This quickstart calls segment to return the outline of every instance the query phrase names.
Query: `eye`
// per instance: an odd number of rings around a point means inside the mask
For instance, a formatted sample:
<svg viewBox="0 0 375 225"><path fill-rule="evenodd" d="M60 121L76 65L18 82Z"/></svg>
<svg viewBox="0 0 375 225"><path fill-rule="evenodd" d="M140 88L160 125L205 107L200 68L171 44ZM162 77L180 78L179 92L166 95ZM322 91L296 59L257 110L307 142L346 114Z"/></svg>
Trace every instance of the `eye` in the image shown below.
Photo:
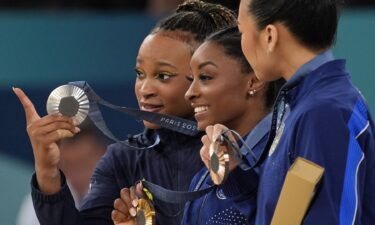
<svg viewBox="0 0 375 225"><path fill-rule="evenodd" d="M188 75L190 76L186 76L186 78L189 82L193 82L194 79L192 75Z"/></svg>
<svg viewBox="0 0 375 225"><path fill-rule="evenodd" d="M136 76L137 79L141 79L145 77L145 75L143 71L141 69L135 68Z"/></svg>
<svg viewBox="0 0 375 225"><path fill-rule="evenodd" d="M204 73L200 73L202 74L199 74L199 79L202 81L208 81L213 79L212 76L209 75Z"/></svg>
<svg viewBox="0 0 375 225"><path fill-rule="evenodd" d="M168 72L160 72L162 73L158 73L155 77L155 79L162 80L160 81L165 81L170 79L174 76L176 75Z"/></svg>

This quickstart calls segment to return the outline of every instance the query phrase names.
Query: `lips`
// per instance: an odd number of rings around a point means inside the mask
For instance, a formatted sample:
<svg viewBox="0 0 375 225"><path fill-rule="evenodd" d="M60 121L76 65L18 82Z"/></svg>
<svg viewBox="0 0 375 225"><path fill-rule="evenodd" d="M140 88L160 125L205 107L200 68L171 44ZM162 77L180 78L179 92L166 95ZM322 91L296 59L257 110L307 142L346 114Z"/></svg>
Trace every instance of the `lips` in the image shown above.
<svg viewBox="0 0 375 225"><path fill-rule="evenodd" d="M207 120L209 120L210 116L208 112L209 107L210 106L201 104L199 105L195 103L191 104L194 109L194 116L197 122L198 122L198 127L199 125L200 129L205 129L205 127L207 124Z"/></svg>
<svg viewBox="0 0 375 225"><path fill-rule="evenodd" d="M204 112L208 110L208 106L195 106L194 109L194 113L196 114Z"/></svg>
<svg viewBox="0 0 375 225"><path fill-rule="evenodd" d="M163 105L151 104L145 103L141 103L141 110L151 112L156 112L160 111L163 107Z"/></svg>

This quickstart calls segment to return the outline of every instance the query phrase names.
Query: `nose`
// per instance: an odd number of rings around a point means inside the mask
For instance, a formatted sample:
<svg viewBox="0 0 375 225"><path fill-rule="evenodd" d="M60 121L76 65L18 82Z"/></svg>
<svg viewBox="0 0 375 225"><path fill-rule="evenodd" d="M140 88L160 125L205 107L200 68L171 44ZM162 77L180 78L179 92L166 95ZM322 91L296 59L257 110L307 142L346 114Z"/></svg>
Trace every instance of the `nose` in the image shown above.
<svg viewBox="0 0 375 225"><path fill-rule="evenodd" d="M147 79L144 79L136 82L139 82L137 86L138 86L138 92L142 97L146 99L151 97L156 96L156 90L154 86L152 81L151 80L146 78Z"/></svg>
<svg viewBox="0 0 375 225"><path fill-rule="evenodd" d="M193 81L190 86L186 93L185 94L185 98L186 100L191 102L196 98L199 96L199 87L198 89L197 85L195 81Z"/></svg>

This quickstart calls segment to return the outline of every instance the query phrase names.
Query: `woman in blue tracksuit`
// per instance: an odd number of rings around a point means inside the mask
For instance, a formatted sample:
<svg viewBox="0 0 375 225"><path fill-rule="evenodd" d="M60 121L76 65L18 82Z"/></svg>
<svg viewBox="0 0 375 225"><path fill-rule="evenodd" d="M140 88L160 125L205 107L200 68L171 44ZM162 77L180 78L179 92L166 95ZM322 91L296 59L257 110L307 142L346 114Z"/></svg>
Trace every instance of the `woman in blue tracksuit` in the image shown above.
<svg viewBox="0 0 375 225"><path fill-rule="evenodd" d="M260 80L275 80L281 77L287 80L280 92L275 104L270 135L266 148L268 152L259 184L256 221L256 225L270 225L287 171L298 156L302 157L324 167L325 171L321 184L302 221L302 225L338 224L363 225L374 224L375 218L374 196L375 182L375 135L374 124L363 97L350 81L350 77L345 68L345 60L335 60L330 50L335 38L338 21L338 1L328 0L305 1L301 0L241 0L239 11L239 28L242 33L242 50ZM251 180L245 179L238 183L247 183ZM221 130L217 128L212 135ZM242 196L239 191L236 196Z"/></svg>
<svg viewBox="0 0 375 225"><path fill-rule="evenodd" d="M62 138L79 132L70 119L57 115L50 115L40 118L29 100L20 89L14 89L24 107L26 113L28 132L34 152L36 173L32 179L32 195L35 209L39 220L42 225L113 224L112 218L117 224L129 214L127 210L121 211L118 203L114 205L115 199L120 197L120 189L134 185L138 181L144 178L152 182L174 190L187 190L193 175L203 166L198 153L201 144L199 135L192 137L167 130L145 121L146 131L127 140L109 146L106 153L99 163L92 177L90 192L84 201L81 208L77 210L63 174L57 167L59 160L59 151L56 142ZM207 35L220 28L235 24L237 20L231 11L219 5L195 1L188 1L179 6L175 13L160 22L150 35L146 37L139 50L136 62L136 74L135 91L139 105L142 110L167 114L192 119L193 111L188 102L184 99L184 95L190 84L186 79L190 72L189 64L192 53ZM158 224L180 224L181 214L177 214L184 206L170 205L155 201L157 208L164 210L157 212L156 220Z"/></svg>
<svg viewBox="0 0 375 225"><path fill-rule="evenodd" d="M244 138L255 155L259 156L265 145L270 127L271 121L270 111L279 89L284 82L281 80L270 83L259 81L256 77L241 50L241 38L237 27L231 27L215 33L208 37L192 56L191 64L192 70L192 83L185 97L191 102L199 128L204 129L210 125L218 123L224 124L230 129L237 131ZM243 198L231 199L233 189L241 188L249 194L256 192L259 167L242 173L235 173L240 176L235 178L229 176L224 183L202 197L186 204L182 225L215 224L250 224L254 222L256 198L246 198L249 196L242 196ZM208 169L204 168L194 177L190 187L191 191L203 189L213 185ZM243 162L249 166L254 165L254 160L248 149L242 146L241 153L246 156ZM231 181L237 179L251 179L253 183L238 187ZM237 210L237 203L242 206L241 211ZM204 162L206 157L202 155Z"/></svg>

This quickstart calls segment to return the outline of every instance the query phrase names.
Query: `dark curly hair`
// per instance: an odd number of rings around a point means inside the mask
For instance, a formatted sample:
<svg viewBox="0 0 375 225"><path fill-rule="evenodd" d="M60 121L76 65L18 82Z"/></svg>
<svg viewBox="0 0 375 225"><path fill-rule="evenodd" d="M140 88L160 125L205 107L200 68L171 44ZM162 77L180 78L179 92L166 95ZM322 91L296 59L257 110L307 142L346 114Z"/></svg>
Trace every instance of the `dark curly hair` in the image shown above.
<svg viewBox="0 0 375 225"><path fill-rule="evenodd" d="M188 0L178 6L174 13L166 18L160 21L152 31L151 34L160 33L185 42L192 46L194 51L204 40L208 35L220 29L237 24L236 15L233 11L221 5L217 4L209 3L198 0Z"/></svg>

